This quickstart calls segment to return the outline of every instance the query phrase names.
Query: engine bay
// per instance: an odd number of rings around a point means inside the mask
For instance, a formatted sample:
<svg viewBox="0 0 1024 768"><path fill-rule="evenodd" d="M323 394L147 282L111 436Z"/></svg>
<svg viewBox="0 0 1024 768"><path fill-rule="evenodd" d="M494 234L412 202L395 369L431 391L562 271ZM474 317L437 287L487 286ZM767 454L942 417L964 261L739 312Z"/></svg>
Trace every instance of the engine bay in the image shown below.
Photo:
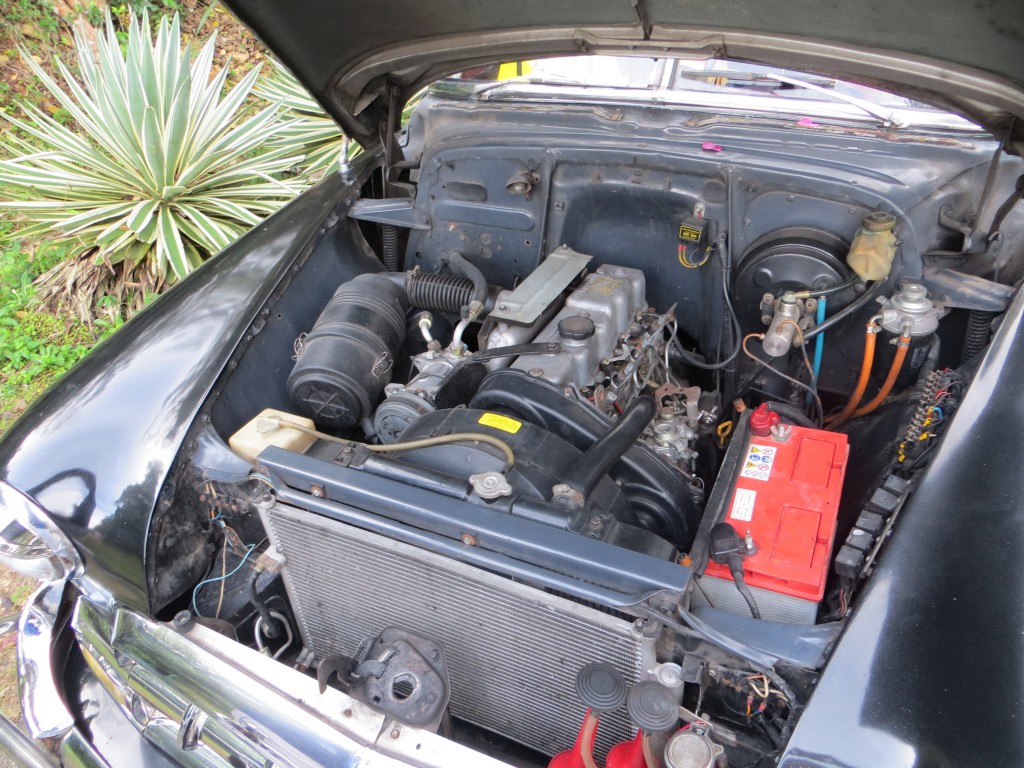
<svg viewBox="0 0 1024 768"><path fill-rule="evenodd" d="M789 735L908 497L959 402L1012 292L1014 228L977 275L948 253L993 152L993 142L917 142L893 152L882 138L854 131L789 158L766 147L795 141L776 128L745 139L735 161L670 149L661 125L634 148L590 130L551 147L558 116L534 114L530 137L481 145L456 117L461 106L429 98L410 122L402 167L366 177L361 197L350 201L271 305L212 395L173 490L178 519L153 532L157 563L198 552L159 608L170 615L186 602L196 615L227 624L235 637L404 723L439 733L516 765L770 765ZM359 254L354 274L331 261L347 251ZM929 163L934 172L913 184L900 180ZM516 113L500 124L518 129Z"/></svg>

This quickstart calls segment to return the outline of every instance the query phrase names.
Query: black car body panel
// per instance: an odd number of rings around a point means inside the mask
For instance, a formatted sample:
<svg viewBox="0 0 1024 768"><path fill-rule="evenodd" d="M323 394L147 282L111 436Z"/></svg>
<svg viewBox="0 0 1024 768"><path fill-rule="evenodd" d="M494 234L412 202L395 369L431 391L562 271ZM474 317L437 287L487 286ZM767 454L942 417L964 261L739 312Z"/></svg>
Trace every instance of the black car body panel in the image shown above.
<svg viewBox="0 0 1024 768"><path fill-rule="evenodd" d="M837 766L856 768L879 766L1018 766L1024 753L1024 736L1017 724L1024 715L1024 696L1018 683L1024 673L1024 603L1016 586L1024 577L1024 567L1018 555L1024 543L1024 487L1018 465L1024 419L1024 402L1017 395L1024 372L1024 302L1018 294L945 438L901 516L888 547L808 704L781 763L786 768Z"/></svg>
<svg viewBox="0 0 1024 768"><path fill-rule="evenodd" d="M32 495L75 541L87 565L89 578L118 601L141 610L148 609L144 563L149 521L162 485L199 407L228 359L276 285L321 231L323 223L343 195L344 183L335 176L255 229L131 321L123 331L108 339L29 408L0 443L2 479Z"/></svg>

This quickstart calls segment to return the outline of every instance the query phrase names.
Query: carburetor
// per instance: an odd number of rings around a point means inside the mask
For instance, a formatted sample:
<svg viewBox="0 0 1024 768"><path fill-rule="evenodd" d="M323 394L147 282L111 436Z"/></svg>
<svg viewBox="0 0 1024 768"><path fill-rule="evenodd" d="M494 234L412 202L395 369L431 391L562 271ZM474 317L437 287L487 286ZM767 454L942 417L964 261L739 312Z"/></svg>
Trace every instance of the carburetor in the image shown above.
<svg viewBox="0 0 1024 768"><path fill-rule="evenodd" d="M655 420L640 438L657 454L687 477L692 477L695 472L698 453L695 447L696 440L703 435L710 434L717 419L719 408L717 394L704 392L697 386L688 387L667 383L656 389L655 400L659 407Z"/></svg>

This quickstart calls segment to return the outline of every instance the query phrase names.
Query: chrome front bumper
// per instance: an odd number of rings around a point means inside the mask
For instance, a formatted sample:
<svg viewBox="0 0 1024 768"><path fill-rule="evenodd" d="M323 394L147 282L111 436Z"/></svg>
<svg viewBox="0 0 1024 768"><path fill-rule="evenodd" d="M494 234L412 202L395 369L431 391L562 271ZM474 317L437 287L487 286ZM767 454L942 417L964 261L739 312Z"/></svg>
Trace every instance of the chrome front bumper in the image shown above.
<svg viewBox="0 0 1024 768"><path fill-rule="evenodd" d="M6 717L0 715L0 749L17 768L52 768L57 764L79 768L110 768L77 727L59 692L53 667L52 644L57 630L56 622L64 591L64 583L43 585L32 597L16 622L10 616L0 620L0 641L17 631L18 636L17 663L19 688L28 736Z"/></svg>
<svg viewBox="0 0 1024 768"><path fill-rule="evenodd" d="M177 764L202 768L237 766L329 766L333 768L393 766L498 768L506 764L427 731L397 723L334 688L320 694L316 680L196 623L186 622L185 626L157 623L124 608L109 609L79 597L70 622L89 669L128 728ZM10 733L0 722L0 741L9 751L34 746L35 752L25 753L46 762L21 762L32 768L55 763L96 768L118 765L113 753L88 741L63 702L50 662L56 610L48 623L21 623L18 665L28 673L21 686L28 731L38 742ZM61 597L62 589L46 587L36 595L26 614L34 622ZM45 640L45 658L37 657ZM52 755L36 745L50 746Z"/></svg>

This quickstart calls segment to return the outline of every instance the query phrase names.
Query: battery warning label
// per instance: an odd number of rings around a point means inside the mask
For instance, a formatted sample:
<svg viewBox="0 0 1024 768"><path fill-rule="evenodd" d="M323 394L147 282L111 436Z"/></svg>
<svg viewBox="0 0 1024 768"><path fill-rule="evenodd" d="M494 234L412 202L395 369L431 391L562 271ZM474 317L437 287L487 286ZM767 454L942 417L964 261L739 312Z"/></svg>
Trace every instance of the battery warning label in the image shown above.
<svg viewBox="0 0 1024 768"><path fill-rule="evenodd" d="M747 454L744 459L740 477L764 481L769 479L777 448L752 444L748 448Z"/></svg>
<svg viewBox="0 0 1024 768"><path fill-rule="evenodd" d="M736 490L730 516L733 519L748 522L752 520L753 513L756 496L756 491L740 488Z"/></svg>

